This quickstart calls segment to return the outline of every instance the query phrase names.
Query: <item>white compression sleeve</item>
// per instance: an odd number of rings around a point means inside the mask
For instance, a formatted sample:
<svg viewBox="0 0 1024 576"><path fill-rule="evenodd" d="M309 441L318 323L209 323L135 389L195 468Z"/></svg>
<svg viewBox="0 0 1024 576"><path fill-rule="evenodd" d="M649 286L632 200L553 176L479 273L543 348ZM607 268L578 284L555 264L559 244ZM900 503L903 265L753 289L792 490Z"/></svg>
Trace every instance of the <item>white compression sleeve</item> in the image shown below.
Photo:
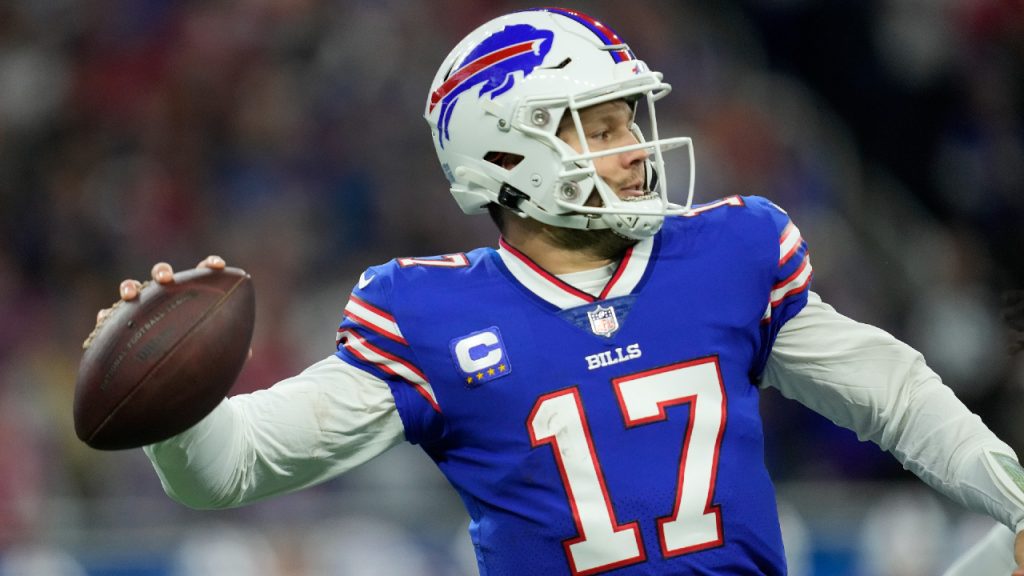
<svg viewBox="0 0 1024 576"><path fill-rule="evenodd" d="M950 498L976 512L985 513L1017 531L1024 526L1024 507L1002 490L986 465L986 453L999 453L1017 460L1011 448L997 438L940 380L917 351L878 328L858 323L841 315L812 293L806 307L783 327L775 343L764 376L764 384L778 389L783 395L801 403L892 453L907 469Z"/></svg>
<svg viewBox="0 0 1024 576"><path fill-rule="evenodd" d="M212 413L194 427L172 438L145 448L168 495L185 505L196 508L221 508L237 506L276 494L292 491L324 481L371 459L404 440L404 430L388 384L332 356L315 364L296 376L277 383L269 389L225 399Z"/></svg>

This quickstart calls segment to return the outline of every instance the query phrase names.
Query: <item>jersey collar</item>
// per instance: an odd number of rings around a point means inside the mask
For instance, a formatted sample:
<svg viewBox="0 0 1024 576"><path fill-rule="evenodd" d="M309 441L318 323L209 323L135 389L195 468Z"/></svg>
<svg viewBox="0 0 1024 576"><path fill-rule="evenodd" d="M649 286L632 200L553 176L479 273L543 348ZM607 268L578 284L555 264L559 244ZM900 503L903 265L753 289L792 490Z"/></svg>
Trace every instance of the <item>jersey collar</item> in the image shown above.
<svg viewBox="0 0 1024 576"><path fill-rule="evenodd" d="M639 286L647 271L654 248L654 237L640 241L626 252L618 268L604 287L598 296L581 291L546 271L530 258L506 242L504 238L500 238L498 254L511 275L528 291L559 309L569 309L606 299L629 295Z"/></svg>

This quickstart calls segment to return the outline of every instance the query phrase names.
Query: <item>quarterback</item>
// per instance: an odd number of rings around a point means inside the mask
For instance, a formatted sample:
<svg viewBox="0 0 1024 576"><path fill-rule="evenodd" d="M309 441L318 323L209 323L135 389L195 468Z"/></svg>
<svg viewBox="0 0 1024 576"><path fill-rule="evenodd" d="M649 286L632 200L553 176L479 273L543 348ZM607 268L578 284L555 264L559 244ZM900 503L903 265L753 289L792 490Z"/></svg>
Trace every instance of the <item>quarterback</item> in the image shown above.
<svg viewBox="0 0 1024 576"><path fill-rule="evenodd" d="M771 387L881 446L932 487L971 510L989 515L1016 535L1024 528L1023 473L1015 453L958 400L915 350L881 330L843 317L811 290L812 260L800 230L783 209L758 196L736 196L694 206L693 150L689 138L660 135L654 106L671 88L606 25L578 11L548 8L514 12L487 22L464 38L443 61L428 92L424 117L453 197L466 214L489 213L501 233L496 246L437 256L397 258L363 272L340 313L336 353L266 390L225 400L195 428L145 449L168 495L190 507L229 508L326 481L405 441L417 444L431 457L464 501L481 575L785 574L786 569L774 489L766 467L758 395ZM670 201L666 153L686 152L691 166L678 203ZM172 282L170 265L158 263L152 274L157 282ZM136 298L139 283L122 282L122 298ZM1017 557L1010 567L1024 562L1019 535ZM201 265L224 266L214 256Z"/></svg>

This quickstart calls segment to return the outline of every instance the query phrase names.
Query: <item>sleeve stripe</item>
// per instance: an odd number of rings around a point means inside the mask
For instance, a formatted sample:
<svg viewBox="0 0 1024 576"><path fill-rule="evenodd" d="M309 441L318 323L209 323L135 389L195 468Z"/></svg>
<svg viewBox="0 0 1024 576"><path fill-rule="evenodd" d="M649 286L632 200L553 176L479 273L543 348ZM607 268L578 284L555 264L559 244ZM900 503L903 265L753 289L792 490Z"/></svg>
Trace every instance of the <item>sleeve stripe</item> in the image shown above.
<svg viewBox="0 0 1024 576"><path fill-rule="evenodd" d="M770 298L772 307L777 307L786 297L804 290L808 286L812 273L812 268L809 255L805 255L798 269L790 277L775 285L772 291Z"/></svg>
<svg viewBox="0 0 1024 576"><path fill-rule="evenodd" d="M802 243L802 237L798 228L791 222L784 229L780 238L780 247L779 266L781 267L785 265L799 249Z"/></svg>
<svg viewBox="0 0 1024 576"><path fill-rule="evenodd" d="M435 411L441 411L432 388L426 376L415 366L409 362L369 343L360 335L354 329L339 331L338 340L348 351L361 360L368 363L385 372L403 379L412 385L417 392L427 400Z"/></svg>
<svg viewBox="0 0 1024 576"><path fill-rule="evenodd" d="M393 316L367 303L353 294L345 308L345 316L357 323L383 336L403 345L408 345Z"/></svg>

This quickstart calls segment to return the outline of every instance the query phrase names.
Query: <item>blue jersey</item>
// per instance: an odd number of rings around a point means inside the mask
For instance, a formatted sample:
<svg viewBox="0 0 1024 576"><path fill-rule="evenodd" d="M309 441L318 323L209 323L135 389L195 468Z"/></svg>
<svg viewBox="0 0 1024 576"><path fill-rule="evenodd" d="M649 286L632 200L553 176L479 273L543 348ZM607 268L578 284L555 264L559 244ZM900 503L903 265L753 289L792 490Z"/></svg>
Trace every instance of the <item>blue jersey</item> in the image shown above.
<svg viewBox="0 0 1024 576"><path fill-rule="evenodd" d="M364 272L346 307L338 338L338 357L389 382L408 440L424 448L463 498L482 576L581 574L784 574L785 564L773 487L765 466L757 383L779 328L805 306L811 271L805 243L785 212L759 197L733 197L699 207L686 217L668 217L660 233L632 247L598 297L582 292L549 274L510 246L428 258L400 258Z"/></svg>

